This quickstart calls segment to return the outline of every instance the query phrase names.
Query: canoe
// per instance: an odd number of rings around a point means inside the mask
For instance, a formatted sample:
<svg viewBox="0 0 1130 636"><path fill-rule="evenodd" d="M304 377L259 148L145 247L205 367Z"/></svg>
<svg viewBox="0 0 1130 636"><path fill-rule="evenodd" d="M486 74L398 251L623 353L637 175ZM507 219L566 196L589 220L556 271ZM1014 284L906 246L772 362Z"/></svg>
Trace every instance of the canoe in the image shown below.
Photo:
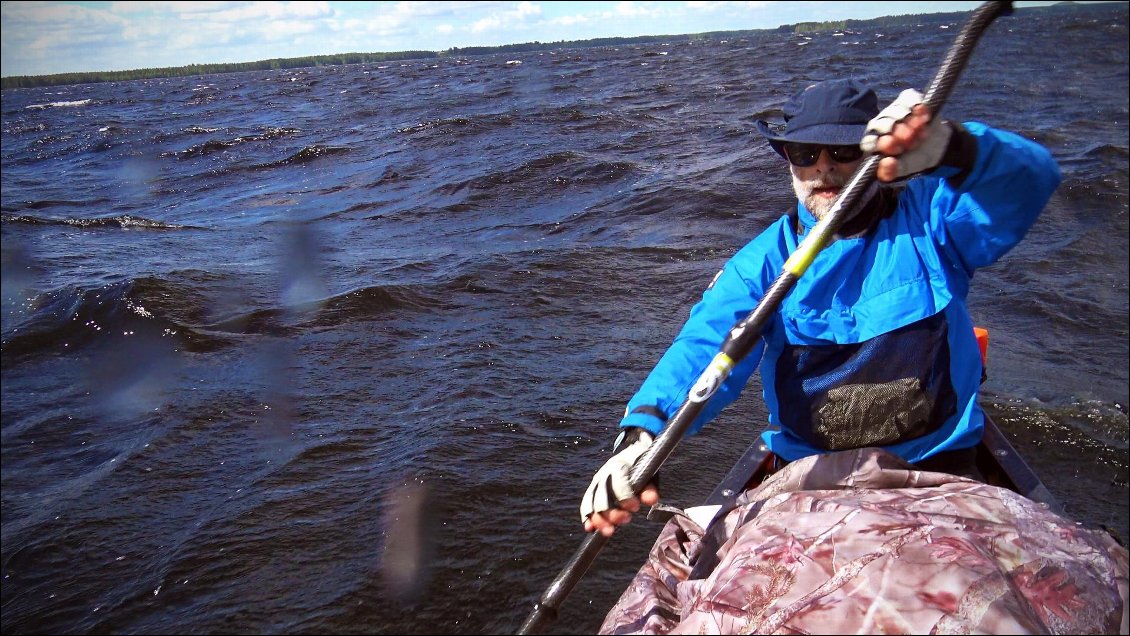
<svg viewBox="0 0 1130 636"><path fill-rule="evenodd" d="M1044 504L1052 511L1062 516L1064 509L1030 466L1021 456L992 419L985 413L985 428L981 443L977 446L976 464L987 484L1006 488L1038 503ZM704 502L704 506L718 506L725 511L742 492L756 487L784 463L771 452L759 437L743 454ZM671 514L662 506L656 506L648 515L649 520L664 521Z"/></svg>
<svg viewBox="0 0 1130 636"><path fill-rule="evenodd" d="M656 506L647 516L665 523L647 559L603 621L599 633L1126 633L1128 553L1108 533L1070 521L1050 492L989 417L975 462L984 482L960 476L961 470L915 469L896 456L877 447L811 456L789 463L780 462L760 441L751 445L702 506L684 510Z"/></svg>

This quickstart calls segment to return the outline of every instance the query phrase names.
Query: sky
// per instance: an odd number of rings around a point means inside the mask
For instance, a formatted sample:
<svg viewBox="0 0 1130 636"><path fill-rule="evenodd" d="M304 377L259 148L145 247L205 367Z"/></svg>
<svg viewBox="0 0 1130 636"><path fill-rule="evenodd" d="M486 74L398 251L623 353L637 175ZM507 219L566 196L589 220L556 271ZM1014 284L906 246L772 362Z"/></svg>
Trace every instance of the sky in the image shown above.
<svg viewBox="0 0 1130 636"><path fill-rule="evenodd" d="M229 63L353 52L436 51L459 47L646 35L669 35L725 30L768 29L799 22L870 18L889 15L973 10L982 2L914 2L704 1L575 1L525 1L239 2L174 1L168 2L0 2L1 76L32 75L184 66L195 63ZM1015 7L1051 5L1056 2L1014 2Z"/></svg>

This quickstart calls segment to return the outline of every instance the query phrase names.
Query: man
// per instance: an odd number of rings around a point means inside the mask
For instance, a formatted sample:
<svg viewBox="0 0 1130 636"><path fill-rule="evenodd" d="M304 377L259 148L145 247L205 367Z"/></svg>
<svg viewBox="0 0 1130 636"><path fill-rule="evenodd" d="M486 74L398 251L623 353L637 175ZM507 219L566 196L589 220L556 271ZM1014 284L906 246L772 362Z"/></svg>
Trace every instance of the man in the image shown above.
<svg viewBox="0 0 1130 636"><path fill-rule="evenodd" d="M658 503L658 491L652 483L636 498L627 479L631 466L657 436L717 352L729 329L757 305L791 253L831 207L868 151L884 154L875 177L886 185L873 184L834 242L819 254L762 331L760 343L735 368L707 404L689 432L695 433L736 397L759 364L771 424L780 428L763 434L770 451L788 461L825 452L873 446L883 448L923 468L958 472L971 467L973 451L983 432L983 415L976 401L983 367L965 300L974 271L995 262L1022 239L1058 185L1059 169L1046 149L1016 135L979 124L932 120L917 91L906 91L880 114L876 93L857 80L822 81L797 93L784 107L785 127L779 135L762 120L757 125L775 152L788 161L798 206L735 254L713 280L675 340L627 406L612 458L596 473L579 508L586 530L610 535L644 504Z"/></svg>

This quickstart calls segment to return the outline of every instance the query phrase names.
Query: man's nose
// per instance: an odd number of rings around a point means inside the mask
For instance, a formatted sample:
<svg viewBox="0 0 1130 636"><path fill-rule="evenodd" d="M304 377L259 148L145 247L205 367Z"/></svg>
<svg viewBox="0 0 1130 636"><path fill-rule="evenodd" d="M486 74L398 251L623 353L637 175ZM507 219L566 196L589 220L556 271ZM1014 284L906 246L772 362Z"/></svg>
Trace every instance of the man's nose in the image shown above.
<svg viewBox="0 0 1130 636"><path fill-rule="evenodd" d="M835 163L830 156L830 155L826 148L822 148L814 166L822 172L828 172L835 169Z"/></svg>

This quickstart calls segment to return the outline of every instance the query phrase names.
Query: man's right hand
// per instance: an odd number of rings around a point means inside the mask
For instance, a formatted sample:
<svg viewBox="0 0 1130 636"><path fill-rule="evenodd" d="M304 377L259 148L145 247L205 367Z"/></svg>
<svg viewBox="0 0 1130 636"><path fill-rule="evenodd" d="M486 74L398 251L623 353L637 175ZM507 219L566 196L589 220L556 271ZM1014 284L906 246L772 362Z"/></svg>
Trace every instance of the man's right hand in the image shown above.
<svg viewBox="0 0 1130 636"><path fill-rule="evenodd" d="M865 152L885 155L877 165L876 176L880 182L889 182L932 170L940 164L948 149L953 128L942 120L933 118L928 108L923 103L924 95L913 89L906 89L888 106L870 121L860 145Z"/></svg>
<svg viewBox="0 0 1130 636"><path fill-rule="evenodd" d="M635 462L648 449L654 438L648 431L632 427L624 430L613 449L613 455L595 475L585 493L580 506L580 515L587 532L599 531L606 536L611 536L619 526L630 522L632 513L639 511L641 502L648 505L655 505L659 500L658 491L654 484L649 484L637 497L631 488L630 471Z"/></svg>

